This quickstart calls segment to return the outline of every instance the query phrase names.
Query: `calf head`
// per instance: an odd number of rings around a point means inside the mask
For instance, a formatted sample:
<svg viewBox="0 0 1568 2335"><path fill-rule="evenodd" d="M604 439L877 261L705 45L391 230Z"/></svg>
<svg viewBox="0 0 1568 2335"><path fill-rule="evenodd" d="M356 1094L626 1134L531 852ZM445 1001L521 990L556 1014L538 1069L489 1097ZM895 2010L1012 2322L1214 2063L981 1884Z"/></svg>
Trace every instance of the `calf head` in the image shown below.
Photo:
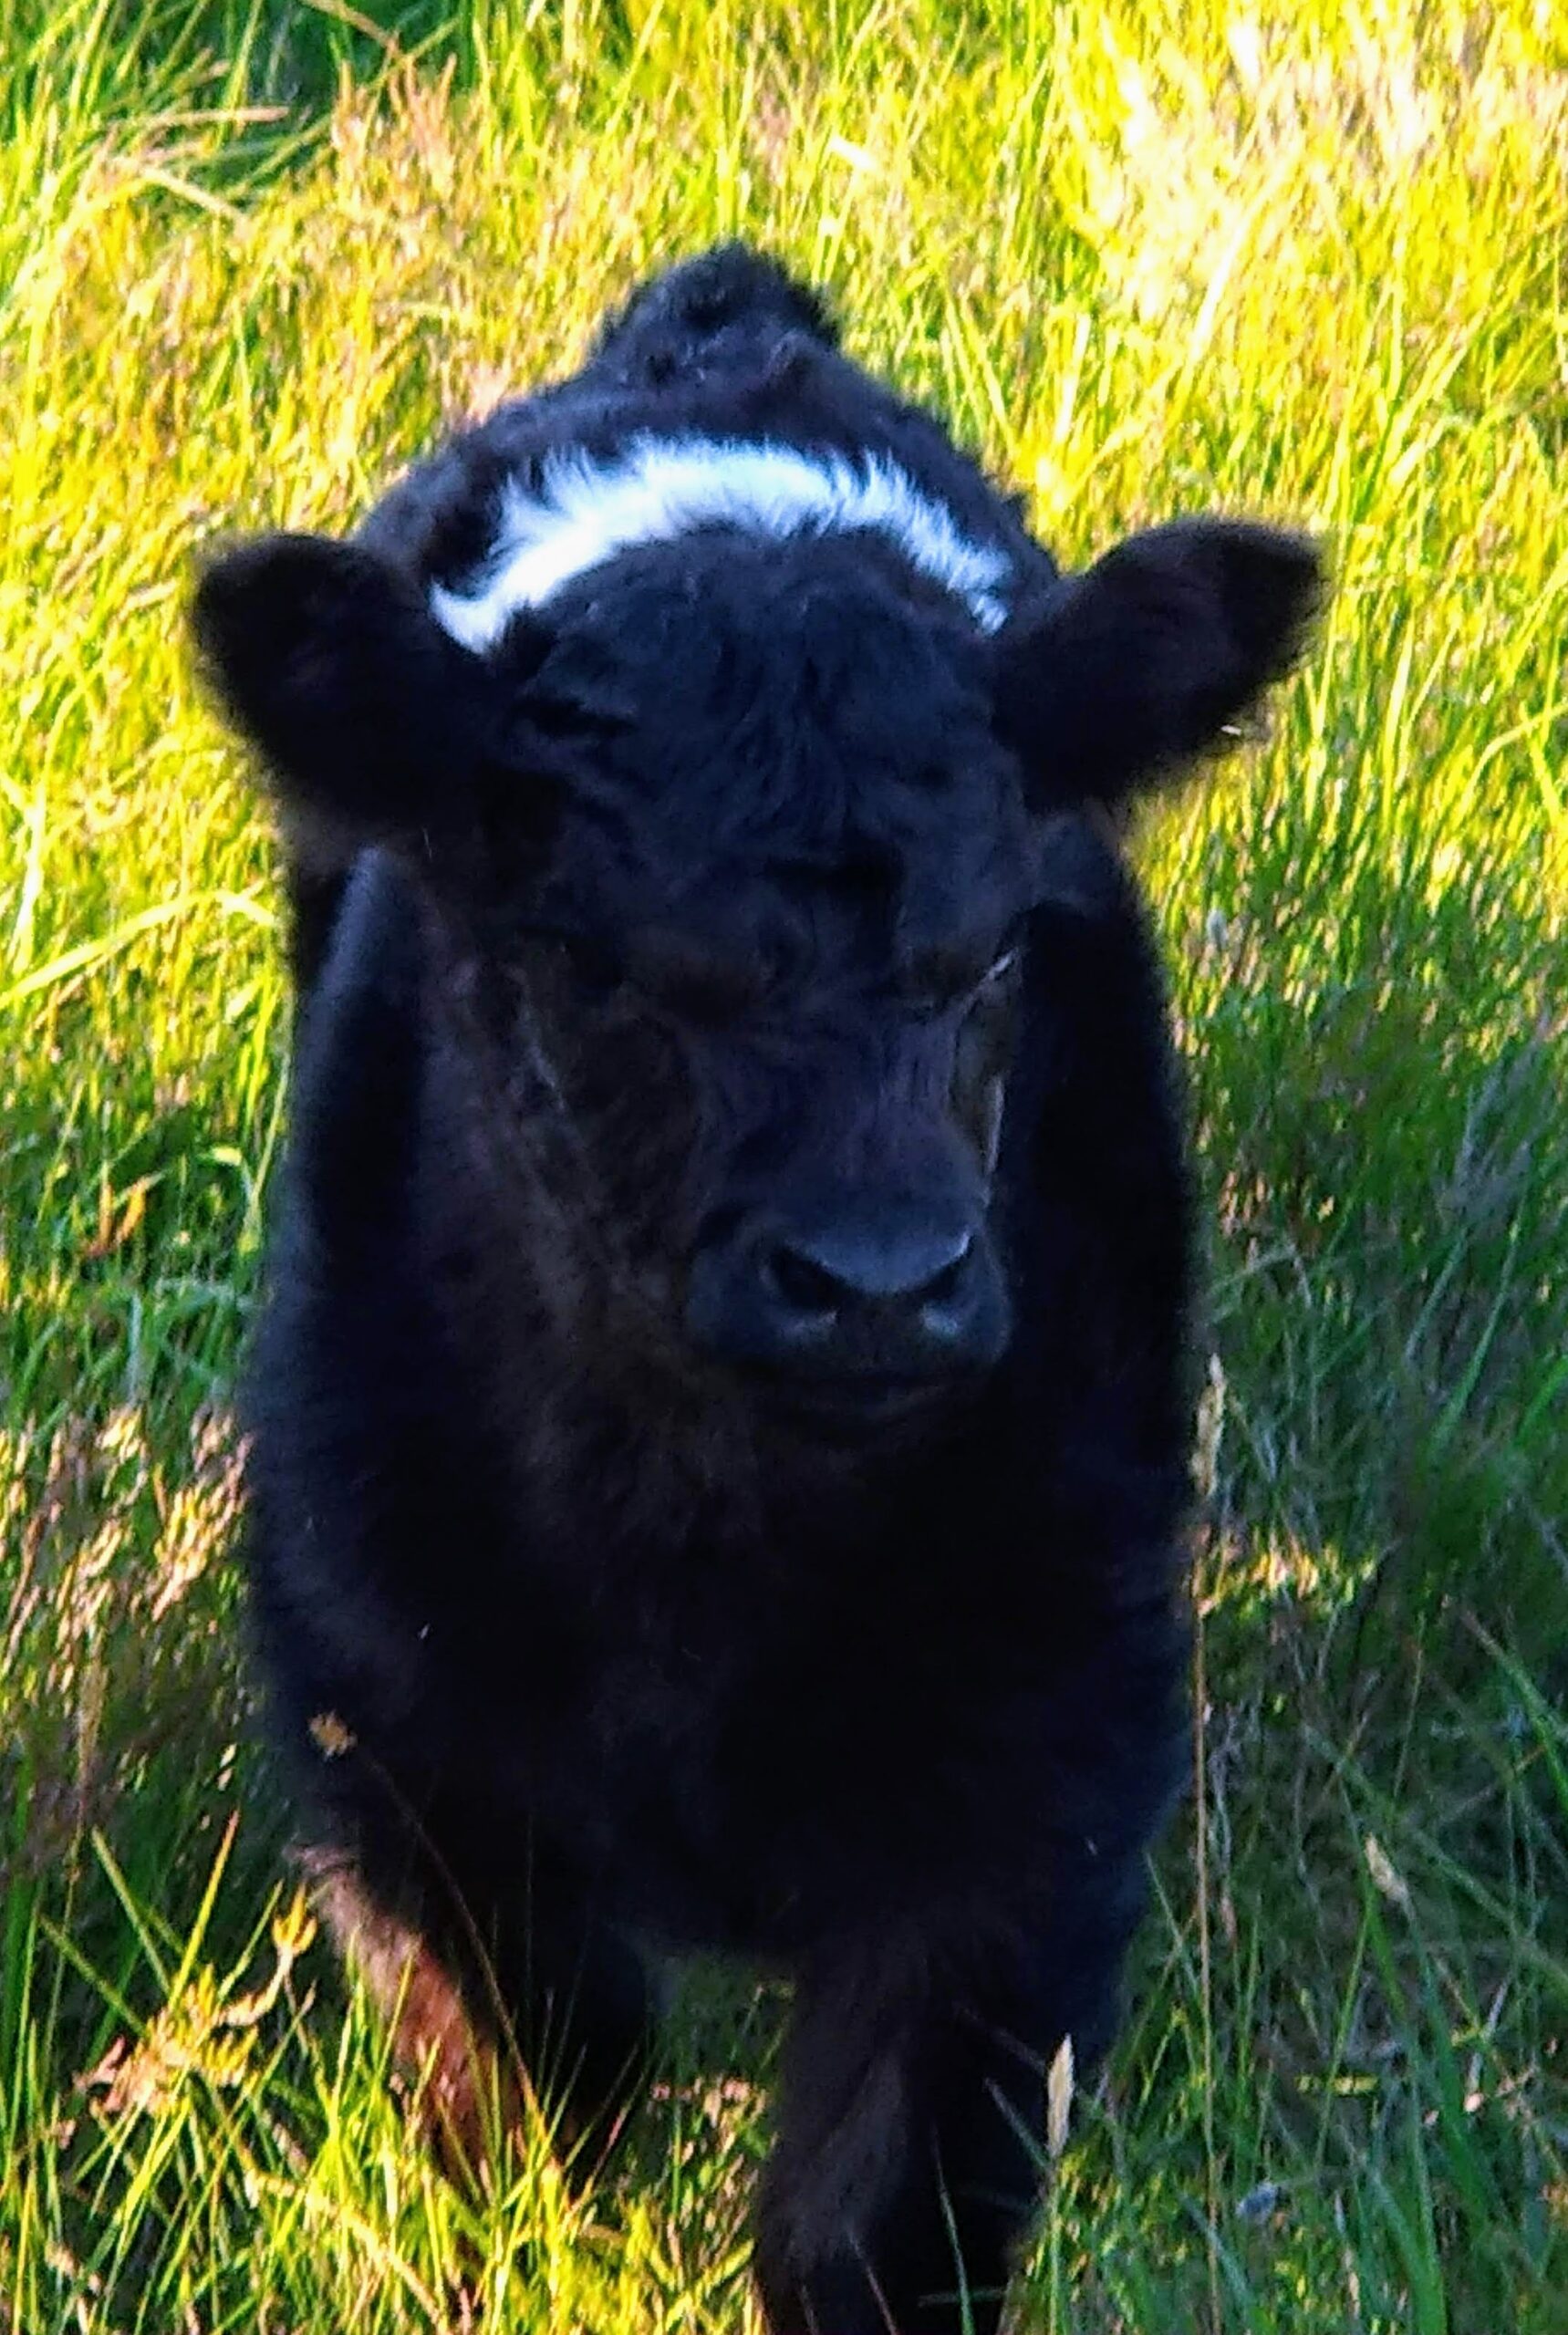
<svg viewBox="0 0 1568 2335"><path fill-rule="evenodd" d="M1112 854L1116 817L1136 794L1217 745L1293 657L1318 592L1317 557L1302 540L1248 524L1189 521L1133 537L1095 566L986 617L873 532L815 532L768 544L722 524L625 547L486 628L368 547L288 535L242 547L208 566L196 598L197 635L233 717L261 750L289 821L396 854L421 893L444 991L493 1129L526 1178L549 1180L556 1223L579 1251L577 1285L605 1327L799 1417L869 1418L901 1411L997 1364L1012 1330L992 1191L1037 916L1073 912L1086 856ZM557 1138L541 1149L527 1130L544 1117Z"/></svg>

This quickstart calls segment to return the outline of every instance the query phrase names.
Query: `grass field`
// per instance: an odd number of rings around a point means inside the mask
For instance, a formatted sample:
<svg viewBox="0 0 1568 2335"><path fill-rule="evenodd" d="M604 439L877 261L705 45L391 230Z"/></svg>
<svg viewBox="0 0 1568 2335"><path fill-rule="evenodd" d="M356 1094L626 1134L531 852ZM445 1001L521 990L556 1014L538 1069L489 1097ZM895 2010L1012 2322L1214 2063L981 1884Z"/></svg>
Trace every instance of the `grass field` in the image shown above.
<svg viewBox="0 0 1568 2335"><path fill-rule="evenodd" d="M1210 505L1304 519L1333 539L1338 597L1272 741L1163 816L1140 846L1173 960L1213 1226L1211 1503L1199 1553L1198 1790L1166 1848L1124 2040L1054 2178L1019 2324L1064 2335L1564 2335L1568 2322L1568 17L1528 0L797 0L795 6L504 0L354 11L268 0L12 0L0 34L0 629L6 721L0 794L0 2329L19 2335L302 2335L744 2328L744 2184L761 2143L769 2008L715 1980L694 1985L628 2156L587 2198L565 2189L540 2139L480 2198L440 2182L410 2137L375 2036L296 1904L238 1655L231 1395L280 1125L285 1020L271 855L239 769L193 690L181 622L195 545L229 528L344 524L441 425L572 361L600 306L653 259L739 230L764 238L841 298L855 350L940 402L1075 559L1142 520Z"/></svg>

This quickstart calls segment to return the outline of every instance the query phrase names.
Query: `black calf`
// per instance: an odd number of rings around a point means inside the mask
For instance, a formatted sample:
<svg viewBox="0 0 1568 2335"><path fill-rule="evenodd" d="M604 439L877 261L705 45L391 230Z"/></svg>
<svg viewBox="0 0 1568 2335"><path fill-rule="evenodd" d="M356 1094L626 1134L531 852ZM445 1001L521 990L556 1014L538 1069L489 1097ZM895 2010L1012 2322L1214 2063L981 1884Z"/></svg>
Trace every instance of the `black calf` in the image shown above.
<svg viewBox="0 0 1568 2335"><path fill-rule="evenodd" d="M838 355L817 303L766 262L734 248L670 271L639 294L580 373L459 437L391 491L352 545L281 536L218 559L199 589L197 634L234 719L260 748L290 841L302 997L293 1129L250 1390L254 1611L325 1910L434 2076L441 2115L472 2145L484 2037L506 2033L578 2129L605 2131L637 2083L653 1960L716 1948L791 1975L795 2006L758 2221L757 2271L774 2335L990 2329L1040 2185L1046 2070L1067 2037L1083 2070L1106 2045L1148 1842L1180 1776L1189 1228L1183 1145L1159 972L1116 835L1132 796L1217 742L1293 654L1319 584L1315 555L1296 538L1217 520L1156 529L1066 578L944 431Z"/></svg>

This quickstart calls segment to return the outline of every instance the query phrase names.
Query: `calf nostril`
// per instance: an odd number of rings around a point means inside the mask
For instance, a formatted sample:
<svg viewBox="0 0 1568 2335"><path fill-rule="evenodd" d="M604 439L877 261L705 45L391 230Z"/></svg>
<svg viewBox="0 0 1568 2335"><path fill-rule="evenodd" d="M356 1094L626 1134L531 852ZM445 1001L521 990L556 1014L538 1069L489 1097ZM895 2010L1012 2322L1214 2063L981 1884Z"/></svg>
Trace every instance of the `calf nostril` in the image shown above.
<svg viewBox="0 0 1568 2335"><path fill-rule="evenodd" d="M921 1306L942 1306L957 1294L963 1276L970 1245L966 1239L963 1250L914 1293Z"/></svg>
<svg viewBox="0 0 1568 2335"><path fill-rule="evenodd" d="M796 1313L824 1316L835 1314L845 1292L843 1284L835 1276L793 1249L779 1244L765 1254L762 1261L762 1277L768 1291Z"/></svg>

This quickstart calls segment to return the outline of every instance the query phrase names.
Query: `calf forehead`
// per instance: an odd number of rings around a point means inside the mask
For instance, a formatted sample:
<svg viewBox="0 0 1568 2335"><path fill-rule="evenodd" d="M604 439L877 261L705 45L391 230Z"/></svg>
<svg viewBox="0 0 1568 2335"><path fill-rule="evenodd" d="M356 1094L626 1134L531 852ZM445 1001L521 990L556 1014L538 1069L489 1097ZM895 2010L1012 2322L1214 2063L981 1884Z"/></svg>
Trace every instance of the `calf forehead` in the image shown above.
<svg viewBox="0 0 1568 2335"><path fill-rule="evenodd" d="M719 859L834 868L878 858L891 863L1006 822L1013 769L991 735L983 646L936 593L914 600L877 545L863 541L762 547L717 536L631 554L565 596L552 611L559 634L535 686L597 716L590 781L597 804L649 854L701 867Z"/></svg>

